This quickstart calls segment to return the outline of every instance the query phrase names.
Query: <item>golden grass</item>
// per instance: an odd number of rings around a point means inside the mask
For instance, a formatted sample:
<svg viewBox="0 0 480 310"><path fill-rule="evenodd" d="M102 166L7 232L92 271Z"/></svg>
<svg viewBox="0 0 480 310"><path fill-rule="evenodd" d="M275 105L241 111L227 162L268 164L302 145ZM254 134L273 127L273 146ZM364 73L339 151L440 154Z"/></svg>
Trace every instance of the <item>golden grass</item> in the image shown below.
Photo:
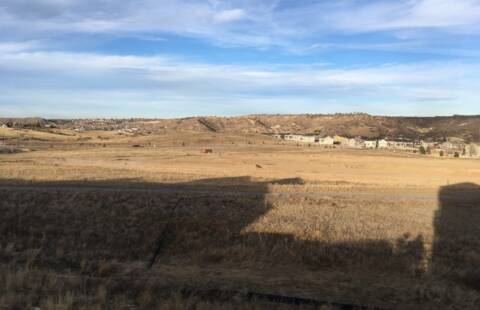
<svg viewBox="0 0 480 310"><path fill-rule="evenodd" d="M474 160L427 158L419 156L408 156L393 154L377 154L371 151L330 150L316 149L299 149L286 146L233 146L219 145L214 148L214 154L200 154L201 146L189 147L164 147L135 149L130 147L91 148L60 151L50 150L26 153L0 157L0 171L2 176L13 178L50 180L86 179L105 179L131 175L153 181L163 181L177 175L179 181L185 181L185 174L191 179L222 177L251 176L255 178L276 179L298 177L310 182L329 181L375 184L379 186L416 186L437 188L444 185L465 182L480 183L480 161ZM257 163L263 168L258 168Z"/></svg>
<svg viewBox="0 0 480 310"><path fill-rule="evenodd" d="M76 145L66 149L56 147L19 154L0 155L0 213L2 220L0 231L0 261L3 283L11 283L0 294L0 305L43 305L42 309L123 306L181 308L191 307L244 308L278 306L241 301L216 302L190 296L162 295L166 287L221 288L256 291L361 304L408 308L448 308L477 309L480 304L480 276L474 267L480 265L479 216L475 206L479 206L480 161L430 158L410 155L334 149L330 150L279 144L260 136L236 137L231 145L227 137L208 134L186 135L176 134L177 140L145 136L131 138L149 147L132 148L131 143L114 137L106 147ZM24 279L38 275L59 279L67 275L74 283L62 283L63 291L48 283L37 287ZM160 242L160 251L153 268L149 270L146 265ZM214 150L214 154L202 154L201 149L208 146ZM90 281L88 293L81 283ZM155 138L159 144L153 147Z"/></svg>

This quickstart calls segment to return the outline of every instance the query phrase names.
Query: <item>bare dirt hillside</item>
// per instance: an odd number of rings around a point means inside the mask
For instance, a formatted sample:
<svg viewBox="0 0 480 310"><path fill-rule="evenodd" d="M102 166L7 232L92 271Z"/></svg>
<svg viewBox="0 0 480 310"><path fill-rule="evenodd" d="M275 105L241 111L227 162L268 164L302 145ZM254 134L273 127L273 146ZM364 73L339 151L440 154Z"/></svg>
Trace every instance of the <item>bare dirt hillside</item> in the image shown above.
<svg viewBox="0 0 480 310"><path fill-rule="evenodd" d="M437 139L448 137L457 137L469 140L480 140L480 116L421 117L397 117L375 116L364 114L307 115L254 115L239 117L224 118L220 117L209 117L193 118L158 121L165 126L183 130L215 131L224 132L290 133L317 133L323 135L361 136L373 138L384 137L395 137Z"/></svg>

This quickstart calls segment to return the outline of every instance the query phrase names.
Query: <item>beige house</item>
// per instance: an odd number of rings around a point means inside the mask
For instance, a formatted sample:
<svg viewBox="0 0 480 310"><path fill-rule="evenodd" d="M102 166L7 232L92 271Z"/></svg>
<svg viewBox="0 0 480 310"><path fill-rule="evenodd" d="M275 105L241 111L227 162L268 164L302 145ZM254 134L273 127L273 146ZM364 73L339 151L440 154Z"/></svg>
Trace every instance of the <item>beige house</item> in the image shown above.
<svg viewBox="0 0 480 310"><path fill-rule="evenodd" d="M347 144L349 139L348 138L336 135L336 136L333 137L334 141L335 144L344 145L346 145Z"/></svg>
<svg viewBox="0 0 480 310"><path fill-rule="evenodd" d="M447 141L439 145L442 151L443 151L445 155L455 155L456 153L461 154L462 154L465 149L465 144L457 142Z"/></svg>
<svg viewBox="0 0 480 310"><path fill-rule="evenodd" d="M473 144L469 144L465 147L466 151L466 156L473 157L480 157L480 144L476 144L472 143Z"/></svg>

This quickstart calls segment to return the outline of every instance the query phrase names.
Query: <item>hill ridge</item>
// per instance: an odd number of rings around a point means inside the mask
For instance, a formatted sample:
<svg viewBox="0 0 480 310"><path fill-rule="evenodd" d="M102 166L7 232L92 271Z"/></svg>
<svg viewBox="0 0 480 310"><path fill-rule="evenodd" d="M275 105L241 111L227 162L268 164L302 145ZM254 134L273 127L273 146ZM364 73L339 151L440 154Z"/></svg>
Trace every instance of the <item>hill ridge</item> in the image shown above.
<svg viewBox="0 0 480 310"><path fill-rule="evenodd" d="M0 125L8 120L10 125L14 124L19 127L42 126L53 123L64 128L79 128L86 130L115 130L129 128L135 128L151 132L159 130L164 130L222 133L262 133L266 134L283 133L330 135L339 135L351 137L359 136L371 138L399 137L413 139L444 139L450 137L462 138L466 141L480 141L480 115L425 116L381 116L364 113L337 113L335 114L256 114L229 117L219 116L195 116L171 119L143 118L119 119L74 119L70 120L30 118L19 119L9 118L0 118Z"/></svg>

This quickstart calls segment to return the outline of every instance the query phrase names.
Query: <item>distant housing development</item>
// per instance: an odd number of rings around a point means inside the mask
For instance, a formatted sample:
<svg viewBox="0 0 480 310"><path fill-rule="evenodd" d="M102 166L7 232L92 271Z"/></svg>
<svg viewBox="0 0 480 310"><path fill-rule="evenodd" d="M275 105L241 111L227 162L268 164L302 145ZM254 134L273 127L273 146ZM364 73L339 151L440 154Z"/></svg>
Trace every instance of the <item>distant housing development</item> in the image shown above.
<svg viewBox="0 0 480 310"><path fill-rule="evenodd" d="M273 134L274 137L281 140L307 144L311 146L338 147L364 149L378 149L409 152L430 155L434 155L444 157L457 157L480 158L480 144L462 142L457 139L446 139L442 142L434 142L419 140L413 141L401 138L397 139L383 138L385 139L371 139L359 137L350 138L336 135L334 136L323 136L312 134L291 134Z"/></svg>

